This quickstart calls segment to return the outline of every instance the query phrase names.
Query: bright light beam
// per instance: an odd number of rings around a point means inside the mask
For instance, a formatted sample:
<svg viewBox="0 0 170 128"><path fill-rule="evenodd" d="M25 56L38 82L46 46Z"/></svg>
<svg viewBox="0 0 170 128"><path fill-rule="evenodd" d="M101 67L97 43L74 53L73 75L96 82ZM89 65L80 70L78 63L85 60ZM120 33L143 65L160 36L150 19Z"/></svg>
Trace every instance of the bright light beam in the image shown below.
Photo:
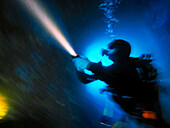
<svg viewBox="0 0 170 128"><path fill-rule="evenodd" d="M29 11L40 21L43 25L54 37L72 56L77 56L77 55L69 43L63 35L59 29L56 24L54 24L43 10L44 9L39 6L38 5L35 0L20 0L22 4L26 6Z"/></svg>

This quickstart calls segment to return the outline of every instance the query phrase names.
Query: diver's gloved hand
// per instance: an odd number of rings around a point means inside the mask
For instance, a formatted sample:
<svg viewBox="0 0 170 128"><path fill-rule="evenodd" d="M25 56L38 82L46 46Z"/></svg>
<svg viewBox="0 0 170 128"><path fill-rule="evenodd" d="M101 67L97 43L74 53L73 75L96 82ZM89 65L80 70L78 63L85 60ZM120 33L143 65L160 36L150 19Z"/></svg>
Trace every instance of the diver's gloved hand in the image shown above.
<svg viewBox="0 0 170 128"><path fill-rule="evenodd" d="M74 65L78 71L83 72L84 70L85 69L86 69L90 62L87 58L79 57L77 57L72 60L74 64Z"/></svg>

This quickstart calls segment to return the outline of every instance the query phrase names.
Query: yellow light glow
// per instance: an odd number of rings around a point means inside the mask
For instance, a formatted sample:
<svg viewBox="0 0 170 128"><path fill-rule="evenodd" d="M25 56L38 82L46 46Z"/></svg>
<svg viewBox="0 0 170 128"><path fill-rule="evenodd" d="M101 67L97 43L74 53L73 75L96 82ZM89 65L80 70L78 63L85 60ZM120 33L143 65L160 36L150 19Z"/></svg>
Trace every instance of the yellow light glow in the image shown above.
<svg viewBox="0 0 170 128"><path fill-rule="evenodd" d="M5 97L0 94L0 119L1 119L7 114L8 110L8 104Z"/></svg>
<svg viewBox="0 0 170 128"><path fill-rule="evenodd" d="M45 10L41 7L37 5L39 4L34 0L20 0L23 5L26 6L29 11L40 21L43 25L60 44L73 56L77 56L77 55L69 43L59 29L55 23L54 25L54 21L53 23L51 19L50 19L45 11L42 10Z"/></svg>

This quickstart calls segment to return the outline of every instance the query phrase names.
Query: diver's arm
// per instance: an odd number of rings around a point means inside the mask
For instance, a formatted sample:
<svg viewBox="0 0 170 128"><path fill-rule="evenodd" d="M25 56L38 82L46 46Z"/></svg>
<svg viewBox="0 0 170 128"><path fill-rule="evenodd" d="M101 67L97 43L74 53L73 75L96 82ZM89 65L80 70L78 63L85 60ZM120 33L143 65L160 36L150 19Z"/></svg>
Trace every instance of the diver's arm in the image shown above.
<svg viewBox="0 0 170 128"><path fill-rule="evenodd" d="M97 63L90 62L87 66L86 69L90 70L91 71L96 74L98 74L101 70L103 68L101 62Z"/></svg>
<svg viewBox="0 0 170 128"><path fill-rule="evenodd" d="M79 80L83 83L86 84L94 81L98 79L95 75L90 75L83 73L85 72L81 72L77 70L76 71L77 75Z"/></svg>
<svg viewBox="0 0 170 128"><path fill-rule="evenodd" d="M99 78L102 78L100 77L105 78L103 77L108 76L107 73L108 75L106 68L103 67L101 62L97 63L94 63L90 62L87 67L87 69L91 71Z"/></svg>
<svg viewBox="0 0 170 128"><path fill-rule="evenodd" d="M115 83L115 87L116 86L119 80L119 78L115 75L111 73L113 72L109 72L109 70L104 67L103 67L101 62L97 63L95 63L85 60L82 58L75 58L75 60L73 60L73 62L75 66L77 73L77 75L79 79L82 83L86 83L84 84L100 79L98 80L106 81L113 84L114 83ZM94 75L91 75L85 74L84 69L90 70L93 74Z"/></svg>
<svg viewBox="0 0 170 128"><path fill-rule="evenodd" d="M86 58L79 57L74 59L73 60L73 61L76 71L78 77L81 82L86 84L87 83L94 81L98 79L96 75L89 75L84 72L84 70L89 68L91 66L91 62Z"/></svg>

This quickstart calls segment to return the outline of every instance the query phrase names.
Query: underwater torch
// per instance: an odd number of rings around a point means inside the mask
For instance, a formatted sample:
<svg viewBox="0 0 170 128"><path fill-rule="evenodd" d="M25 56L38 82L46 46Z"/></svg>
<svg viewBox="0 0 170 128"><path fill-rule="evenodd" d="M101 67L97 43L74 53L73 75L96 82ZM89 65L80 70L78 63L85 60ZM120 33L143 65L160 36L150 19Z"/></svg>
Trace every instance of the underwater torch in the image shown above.
<svg viewBox="0 0 170 128"><path fill-rule="evenodd" d="M30 13L38 19L47 30L60 44L73 58L78 57L78 56L73 49L65 37L54 22L49 18L47 14L41 6L38 5L41 5L36 2L38 1L32 0L20 0L21 3L25 6L26 6Z"/></svg>

